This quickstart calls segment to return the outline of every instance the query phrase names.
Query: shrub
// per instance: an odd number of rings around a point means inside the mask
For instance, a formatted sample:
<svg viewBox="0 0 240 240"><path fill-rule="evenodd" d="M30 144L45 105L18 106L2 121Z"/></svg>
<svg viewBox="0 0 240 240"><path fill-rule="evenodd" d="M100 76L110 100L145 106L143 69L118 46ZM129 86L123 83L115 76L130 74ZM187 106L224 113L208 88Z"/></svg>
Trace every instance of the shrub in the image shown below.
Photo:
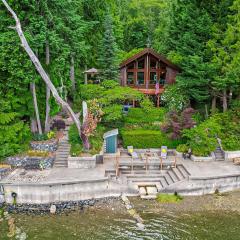
<svg viewBox="0 0 240 240"><path fill-rule="evenodd" d="M183 143L182 140L171 140L163 133L159 130L158 131L154 130L136 129L134 130L130 130L126 131L126 130L121 131L123 142L125 148L128 146L134 146L134 148L159 148L162 146L166 146L169 148L174 148L181 143Z"/></svg>
<svg viewBox="0 0 240 240"><path fill-rule="evenodd" d="M177 146L176 150L179 152L185 153L188 152L189 148L189 146L185 144L181 144Z"/></svg>
<svg viewBox="0 0 240 240"><path fill-rule="evenodd" d="M104 80L101 84L102 87L104 87L104 89L112 89L120 85L119 84L117 81L111 80Z"/></svg>
<svg viewBox="0 0 240 240"><path fill-rule="evenodd" d="M35 133L37 134L33 134L32 139L34 141L43 141L48 140L48 138L47 134L43 133L45 134L41 134Z"/></svg>
<svg viewBox="0 0 240 240"><path fill-rule="evenodd" d="M162 102L163 102L168 110L169 111L181 111L188 106L189 102L189 100L186 93L183 93L183 91L179 86L175 84L176 85L171 85L167 86L165 91L164 92L161 97Z"/></svg>
<svg viewBox="0 0 240 240"><path fill-rule="evenodd" d="M47 133L48 140L49 139L51 139L56 137L56 133L53 131L51 131Z"/></svg>
<svg viewBox="0 0 240 240"><path fill-rule="evenodd" d="M184 129L188 129L192 128L195 124L195 122L192 117L192 116L195 112L195 110L191 108L186 108L180 113L173 111L169 112L167 118L161 128L163 129L161 130L169 134L169 137L172 139L177 139L181 138L182 132Z"/></svg>
<svg viewBox="0 0 240 240"><path fill-rule="evenodd" d="M1 110L0 108L0 159L2 159L6 157L22 151L24 151L28 148L28 144L31 137L29 126L23 121L19 118L17 113L13 112L3 112L4 108L4 106L0 100L0 104L2 108Z"/></svg>

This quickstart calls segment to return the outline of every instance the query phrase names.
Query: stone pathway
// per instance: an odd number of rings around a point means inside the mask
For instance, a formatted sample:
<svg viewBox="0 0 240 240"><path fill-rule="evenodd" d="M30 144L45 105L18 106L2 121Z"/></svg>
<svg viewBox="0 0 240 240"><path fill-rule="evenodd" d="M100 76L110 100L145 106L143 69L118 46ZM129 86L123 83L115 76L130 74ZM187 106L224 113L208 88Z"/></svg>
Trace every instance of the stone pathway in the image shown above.
<svg viewBox="0 0 240 240"><path fill-rule="evenodd" d="M56 168L67 168L68 166L68 157L70 153L70 145L68 141L68 128L69 130L68 126L64 131L64 137L59 140L59 144L58 148L56 152L56 159L55 159L53 167Z"/></svg>

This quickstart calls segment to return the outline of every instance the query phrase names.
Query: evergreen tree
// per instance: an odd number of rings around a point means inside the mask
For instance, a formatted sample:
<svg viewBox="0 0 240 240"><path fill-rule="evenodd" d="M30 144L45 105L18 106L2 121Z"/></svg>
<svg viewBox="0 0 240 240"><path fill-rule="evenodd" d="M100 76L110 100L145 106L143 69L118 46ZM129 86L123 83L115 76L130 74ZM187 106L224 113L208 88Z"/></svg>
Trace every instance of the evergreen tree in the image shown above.
<svg viewBox="0 0 240 240"><path fill-rule="evenodd" d="M118 80L118 64L117 57L118 47L116 43L114 34L113 29L113 21L111 16L109 12L105 17L104 26L104 34L101 45L101 49L99 59L100 64L102 71L102 79L105 80Z"/></svg>

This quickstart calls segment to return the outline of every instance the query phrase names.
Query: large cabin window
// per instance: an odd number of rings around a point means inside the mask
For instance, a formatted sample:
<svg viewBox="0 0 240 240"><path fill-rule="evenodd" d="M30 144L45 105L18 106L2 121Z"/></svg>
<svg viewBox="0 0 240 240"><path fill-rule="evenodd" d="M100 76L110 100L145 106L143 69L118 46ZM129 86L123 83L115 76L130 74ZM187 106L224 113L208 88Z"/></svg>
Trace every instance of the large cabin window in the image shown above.
<svg viewBox="0 0 240 240"><path fill-rule="evenodd" d="M159 84L163 86L165 85L166 81L166 72L162 72L160 76L160 79Z"/></svg>
<svg viewBox="0 0 240 240"><path fill-rule="evenodd" d="M127 84L129 85L133 85L134 83L134 73L132 72L128 72L127 75Z"/></svg>
<svg viewBox="0 0 240 240"><path fill-rule="evenodd" d="M156 84L157 77L157 73L155 72L150 72L150 84Z"/></svg>
<svg viewBox="0 0 240 240"><path fill-rule="evenodd" d="M144 69L145 65L145 61L146 60L142 59L138 61L138 69Z"/></svg>
<svg viewBox="0 0 240 240"><path fill-rule="evenodd" d="M127 68L130 69L134 69L134 63L130 63L132 64L129 64Z"/></svg>
<svg viewBox="0 0 240 240"><path fill-rule="evenodd" d="M144 72L138 72L137 75L137 84L140 85L144 85Z"/></svg>
<svg viewBox="0 0 240 240"><path fill-rule="evenodd" d="M153 69L157 69L157 61L154 59L150 59L150 68Z"/></svg>

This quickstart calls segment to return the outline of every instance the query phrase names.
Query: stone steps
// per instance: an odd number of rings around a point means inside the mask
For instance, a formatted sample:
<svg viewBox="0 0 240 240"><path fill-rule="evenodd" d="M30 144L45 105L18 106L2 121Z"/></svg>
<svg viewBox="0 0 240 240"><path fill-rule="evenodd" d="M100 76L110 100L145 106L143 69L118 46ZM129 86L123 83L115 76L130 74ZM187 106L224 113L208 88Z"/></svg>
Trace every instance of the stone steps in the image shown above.
<svg viewBox="0 0 240 240"><path fill-rule="evenodd" d="M70 149L71 147L69 143L68 142L68 130L64 130L66 131L63 131L64 137L60 140L58 150L56 152L56 156L54 164L55 169L56 168L67 168L68 166L68 157L70 153Z"/></svg>

